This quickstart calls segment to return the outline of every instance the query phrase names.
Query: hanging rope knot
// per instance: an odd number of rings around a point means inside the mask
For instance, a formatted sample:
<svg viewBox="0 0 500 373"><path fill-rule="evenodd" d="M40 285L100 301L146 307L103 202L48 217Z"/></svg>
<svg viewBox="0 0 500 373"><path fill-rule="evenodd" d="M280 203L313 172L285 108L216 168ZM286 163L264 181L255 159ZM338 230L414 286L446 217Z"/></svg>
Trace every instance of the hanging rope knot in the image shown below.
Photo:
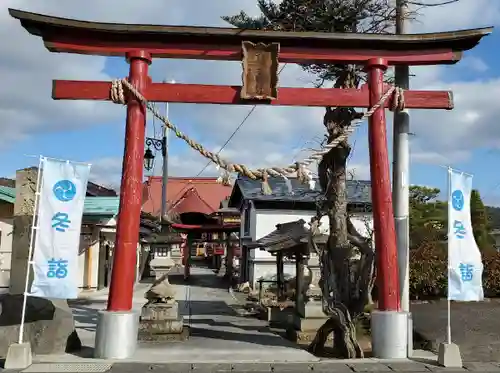
<svg viewBox="0 0 500 373"><path fill-rule="evenodd" d="M305 171L305 168L303 164L299 162L297 162L296 161L295 166L297 170L296 173L298 181L305 184L306 182L307 184L307 176L304 171Z"/></svg>
<svg viewBox="0 0 500 373"><path fill-rule="evenodd" d="M262 174L262 193L265 195L270 195L272 194L272 190L268 182L268 175L267 171L264 170Z"/></svg>
<svg viewBox="0 0 500 373"><path fill-rule="evenodd" d="M216 165L216 169L219 174L218 178L217 178L216 182L225 186L230 185L230 177L227 171L223 169L218 165Z"/></svg>
<svg viewBox="0 0 500 373"><path fill-rule="evenodd" d="M303 184L308 184L309 188L311 190L315 188L315 182L313 178L312 171L308 168L306 164L301 162L296 162L295 166L296 170L297 180Z"/></svg>
<svg viewBox="0 0 500 373"><path fill-rule="evenodd" d="M115 79L111 81L110 99L115 103L125 105L127 104L126 97L124 89L122 82L123 81L119 79Z"/></svg>
<svg viewBox="0 0 500 373"><path fill-rule="evenodd" d="M392 86L393 92L392 104L390 110L394 112L398 112L404 110L405 108L405 102L404 91L402 88L394 86L393 88Z"/></svg>
<svg viewBox="0 0 500 373"><path fill-rule="evenodd" d="M225 186L230 186L231 184L231 177L230 173L225 170L224 170L220 176L218 177L217 182Z"/></svg>

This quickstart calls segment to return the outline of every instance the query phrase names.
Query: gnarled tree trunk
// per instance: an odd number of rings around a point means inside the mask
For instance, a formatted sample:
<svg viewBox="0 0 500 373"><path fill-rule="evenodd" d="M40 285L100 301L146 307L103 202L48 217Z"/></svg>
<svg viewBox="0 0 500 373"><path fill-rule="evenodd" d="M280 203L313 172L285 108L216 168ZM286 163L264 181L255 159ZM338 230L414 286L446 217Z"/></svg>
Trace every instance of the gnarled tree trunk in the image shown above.
<svg viewBox="0 0 500 373"><path fill-rule="evenodd" d="M320 282L323 298L323 308L329 317L327 321L320 329L309 347L309 352L318 353L323 349L329 334L333 332L335 349L343 358L363 358L363 352L357 340L355 323L363 311L373 286L374 270L374 253L368 239L359 234L350 219L347 209L346 180L347 176L346 165L351 149L347 141L343 141L324 156L318 167L320 184L325 197L318 209L312 231L316 228L322 216L328 215L330 234L326 247L322 248L315 244L313 235L309 242L319 255L321 268L321 278ZM324 120L328 133L328 142L332 141L344 132L353 120L361 117L354 109L346 108L327 108ZM348 88L356 85L354 76L347 70L344 79L340 79L335 86ZM360 260L353 266L353 254L355 246L360 252Z"/></svg>

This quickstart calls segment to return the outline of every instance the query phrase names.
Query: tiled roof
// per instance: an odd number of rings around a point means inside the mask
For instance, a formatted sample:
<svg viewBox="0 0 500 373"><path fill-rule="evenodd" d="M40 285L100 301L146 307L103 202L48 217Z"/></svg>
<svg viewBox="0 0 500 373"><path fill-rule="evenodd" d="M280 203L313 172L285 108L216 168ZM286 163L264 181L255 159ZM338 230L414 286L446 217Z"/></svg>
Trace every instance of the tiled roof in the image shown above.
<svg viewBox="0 0 500 373"><path fill-rule="evenodd" d="M202 213L208 215L213 213L212 207L205 202L198 193L195 188L190 188L170 207L171 211L177 214L189 213L196 212Z"/></svg>
<svg viewBox="0 0 500 373"><path fill-rule="evenodd" d="M15 187L15 180L13 179L2 177L0 177L0 186L11 187L11 188Z"/></svg>
<svg viewBox="0 0 500 373"><path fill-rule="evenodd" d="M84 203L84 214L89 215L98 215L113 216L118 214L119 206L119 197L86 197Z"/></svg>
<svg viewBox="0 0 500 373"><path fill-rule="evenodd" d="M296 221L276 225L276 230L254 242L247 244L247 247L252 249L259 248L263 248L272 253L283 250L291 249L302 244L302 239L308 236L309 232L309 229L305 227L306 222L301 219Z"/></svg>
<svg viewBox="0 0 500 373"><path fill-rule="evenodd" d="M105 187L95 183L89 181L87 185L87 196L98 197L116 197L118 193L114 190Z"/></svg>
<svg viewBox="0 0 500 373"><path fill-rule="evenodd" d="M217 178L211 177L169 177L167 187L167 200L169 206L175 206L190 188L194 190L203 203L199 202L200 212L211 214L219 209L221 201L227 198L231 193L232 187L223 185L217 182ZM161 208L161 195L162 177L151 177L143 184L143 211L156 216L160 214Z"/></svg>
<svg viewBox="0 0 500 373"><path fill-rule="evenodd" d="M2 200L9 203L14 203L16 194L15 192L15 188L10 187L6 186L0 186L0 200Z"/></svg>
<svg viewBox="0 0 500 373"><path fill-rule="evenodd" d="M90 215L113 216L118 214L119 204L119 197L86 197L84 203L84 215ZM0 200L10 203L15 203L15 188L0 186Z"/></svg>
<svg viewBox="0 0 500 373"><path fill-rule="evenodd" d="M262 193L262 182L259 180L253 180L243 176L239 176L235 183L234 189L229 202L229 207L238 207L241 200L285 202L294 202L315 203L321 196L321 192L319 182L316 182L315 189L311 190L308 186L301 183L295 178L288 178L291 188L290 192L289 186L284 178L269 177L268 183L272 190L272 195L266 195ZM371 182L363 180L346 180L348 203L371 203Z"/></svg>

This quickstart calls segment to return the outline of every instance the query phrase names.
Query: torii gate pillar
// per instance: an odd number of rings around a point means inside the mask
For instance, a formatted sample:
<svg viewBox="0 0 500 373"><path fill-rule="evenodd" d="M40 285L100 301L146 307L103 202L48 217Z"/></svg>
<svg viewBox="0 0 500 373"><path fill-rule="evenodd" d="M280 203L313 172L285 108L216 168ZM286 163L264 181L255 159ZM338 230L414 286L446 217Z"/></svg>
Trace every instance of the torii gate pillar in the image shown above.
<svg viewBox="0 0 500 373"><path fill-rule="evenodd" d="M388 156L385 110L381 108L374 112L368 120L369 124L368 133L371 181L375 181L377 185L372 186L372 208L374 217L373 221L375 234L375 248L385 248L377 251L377 268L385 268L377 273L379 288L384 289L379 295L379 310L386 311L400 311L399 286L397 260L397 250L393 212L390 172ZM382 97L384 88L384 74L388 66L387 61L381 58L370 59L365 68L368 74L369 98L371 107L376 105Z"/></svg>
<svg viewBox="0 0 500 373"><path fill-rule="evenodd" d="M403 358L407 357L408 323L408 312L402 312L400 308L399 277L397 262L397 250L391 188L390 170L388 156L385 110L379 107L368 120L369 124L368 134L370 161L370 170L372 183L372 206L375 237L375 245L377 252L376 260L378 288L382 290L379 294L379 307L371 313L371 329L373 352L374 357L382 357ZM387 60L379 57L368 60L365 68L368 74L369 100L372 107L380 100L384 92L384 74L388 66Z"/></svg>
<svg viewBox="0 0 500 373"><path fill-rule="evenodd" d="M127 111L124 152L120 196L120 204L117 223L115 250L107 310L99 312L94 357L123 359L131 356L136 351L139 319L138 313L132 309L133 289L137 274L130 268L135 268L137 244L139 233L142 197L143 162L145 142L146 108L132 94L127 99ZM128 81L141 91L146 89L149 82L148 69L151 59L151 55L144 51L127 52L126 58L130 65Z"/></svg>

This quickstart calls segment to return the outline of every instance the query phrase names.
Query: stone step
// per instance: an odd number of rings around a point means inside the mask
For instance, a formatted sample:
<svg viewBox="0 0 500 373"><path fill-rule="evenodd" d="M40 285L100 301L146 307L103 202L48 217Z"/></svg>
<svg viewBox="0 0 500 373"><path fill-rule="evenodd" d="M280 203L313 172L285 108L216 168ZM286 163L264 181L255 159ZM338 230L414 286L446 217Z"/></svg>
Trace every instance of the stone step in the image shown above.
<svg viewBox="0 0 500 373"><path fill-rule="evenodd" d="M139 342L157 342L180 341L184 341L189 339L190 333L190 329L188 325L184 325L180 333L169 333L153 332L143 330L139 330L138 337Z"/></svg>
<svg viewBox="0 0 500 373"><path fill-rule="evenodd" d="M152 320L141 321L139 325L139 341L159 341L170 340L170 335L175 341L177 337L174 338L173 335L181 335L185 334L187 329L184 324L184 320L181 316L178 320L170 320L150 321Z"/></svg>

